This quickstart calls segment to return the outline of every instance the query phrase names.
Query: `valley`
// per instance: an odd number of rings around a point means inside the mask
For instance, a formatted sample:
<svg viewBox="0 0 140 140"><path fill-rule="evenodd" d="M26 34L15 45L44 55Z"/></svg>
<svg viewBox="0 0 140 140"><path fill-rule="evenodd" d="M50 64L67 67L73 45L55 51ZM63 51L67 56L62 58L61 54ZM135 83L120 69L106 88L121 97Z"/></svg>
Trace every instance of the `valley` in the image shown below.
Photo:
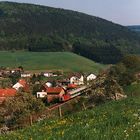
<svg viewBox="0 0 140 140"><path fill-rule="evenodd" d="M123 16L125 8L123 8L123 14L119 13L121 9L117 10L117 16L113 15L113 11L120 2L119 1L107 4L107 1L100 3L100 8L105 10L112 14L109 20L92 15L81 12L41 5L25 3L25 0L20 0L24 3L0 1L0 140L94 140L139 140L140 136L140 28L139 23L131 26L126 26L118 24L112 21L112 19L119 19L118 15L123 17L119 24L131 16L131 11L125 18ZM78 0L71 4L80 7L83 1L75 5ZM86 3L84 6L88 5L87 10L91 6ZM92 8L98 8L93 3ZM109 8L104 9L104 5ZM109 7L115 5L115 7Z"/></svg>

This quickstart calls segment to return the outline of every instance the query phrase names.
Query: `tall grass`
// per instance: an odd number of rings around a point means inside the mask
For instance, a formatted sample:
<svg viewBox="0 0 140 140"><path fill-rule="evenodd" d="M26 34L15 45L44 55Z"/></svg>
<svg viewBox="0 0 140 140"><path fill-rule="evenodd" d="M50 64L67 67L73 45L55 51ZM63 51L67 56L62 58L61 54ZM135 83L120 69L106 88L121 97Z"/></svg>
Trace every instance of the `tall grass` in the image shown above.
<svg viewBox="0 0 140 140"><path fill-rule="evenodd" d="M125 100L107 103L93 109L81 112L59 119L46 120L38 123L33 126L19 131L13 132L10 134L3 136L0 137L0 140L14 140L18 139L29 140L29 139L36 140L126 140L124 139L131 140L139 140L140 136L140 99L139 97L137 98L129 98Z"/></svg>

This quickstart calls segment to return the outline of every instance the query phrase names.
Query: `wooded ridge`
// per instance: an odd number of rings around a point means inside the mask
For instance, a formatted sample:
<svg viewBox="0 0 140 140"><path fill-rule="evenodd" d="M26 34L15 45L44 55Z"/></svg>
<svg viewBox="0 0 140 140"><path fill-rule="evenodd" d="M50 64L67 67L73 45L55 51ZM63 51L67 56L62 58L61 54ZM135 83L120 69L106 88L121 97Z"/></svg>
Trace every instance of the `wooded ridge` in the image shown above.
<svg viewBox="0 0 140 140"><path fill-rule="evenodd" d="M133 32L126 27L122 26L94 16L92 16L74 11L67 10L36 5L28 4L23 4L7 2L0 2L0 50L23 50L39 52L45 51L49 52L58 51L71 51L83 56L87 57L97 62L106 63L116 63L121 59L124 54L129 53L140 54L140 41L139 37L137 33Z"/></svg>

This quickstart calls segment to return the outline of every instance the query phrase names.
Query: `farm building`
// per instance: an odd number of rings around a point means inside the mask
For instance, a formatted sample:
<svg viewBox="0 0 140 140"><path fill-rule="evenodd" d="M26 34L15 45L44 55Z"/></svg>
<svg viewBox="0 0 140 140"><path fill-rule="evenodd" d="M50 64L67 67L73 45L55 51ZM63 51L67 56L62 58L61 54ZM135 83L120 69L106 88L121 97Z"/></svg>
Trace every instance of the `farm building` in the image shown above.
<svg viewBox="0 0 140 140"><path fill-rule="evenodd" d="M32 75L29 73L22 73L21 76L21 78L30 78Z"/></svg>
<svg viewBox="0 0 140 140"><path fill-rule="evenodd" d="M52 77L53 75L53 73L49 72L45 72L43 75L46 77Z"/></svg>
<svg viewBox="0 0 140 140"><path fill-rule="evenodd" d="M13 84L13 88L17 90L17 92L20 88L24 88L22 89L26 92L29 92L29 86L25 80L24 79L20 79L14 86Z"/></svg>
<svg viewBox="0 0 140 140"><path fill-rule="evenodd" d="M96 79L97 76L96 75L91 73L92 74L90 74L86 76L86 80L89 81Z"/></svg>
<svg viewBox="0 0 140 140"><path fill-rule="evenodd" d="M81 85L85 84L84 83L84 76L80 74L75 74L71 76L70 75L69 81L70 79L70 84Z"/></svg>
<svg viewBox="0 0 140 140"><path fill-rule="evenodd" d="M29 86L24 79L20 79L12 88L0 89L0 103L2 103L6 98L10 98L15 96L20 88L24 88L22 89L26 92L30 91L29 90Z"/></svg>
<svg viewBox="0 0 140 140"><path fill-rule="evenodd" d="M42 86L40 91L42 92L37 92L37 96L38 98L42 98L46 96L47 96L47 101L50 102L54 101L55 100L59 100L59 98L61 98L64 93L65 95L65 89L61 87L49 87L45 85L46 86Z"/></svg>
<svg viewBox="0 0 140 140"><path fill-rule="evenodd" d="M52 77L59 76L53 72L45 72L42 74L46 77Z"/></svg>
<svg viewBox="0 0 140 140"><path fill-rule="evenodd" d="M37 92L37 98L43 98L47 96L47 92L41 91L42 92Z"/></svg>
<svg viewBox="0 0 140 140"><path fill-rule="evenodd" d="M61 87L51 87L47 88L47 98L48 102L51 102L55 100L59 100L62 96L63 95L65 94L65 90Z"/></svg>
<svg viewBox="0 0 140 140"><path fill-rule="evenodd" d="M13 88L8 88L6 89L0 89L0 105L6 98L10 98L13 97L17 94L17 90Z"/></svg>
<svg viewBox="0 0 140 140"><path fill-rule="evenodd" d="M47 82L44 84L48 87L52 87L52 83L51 82Z"/></svg>

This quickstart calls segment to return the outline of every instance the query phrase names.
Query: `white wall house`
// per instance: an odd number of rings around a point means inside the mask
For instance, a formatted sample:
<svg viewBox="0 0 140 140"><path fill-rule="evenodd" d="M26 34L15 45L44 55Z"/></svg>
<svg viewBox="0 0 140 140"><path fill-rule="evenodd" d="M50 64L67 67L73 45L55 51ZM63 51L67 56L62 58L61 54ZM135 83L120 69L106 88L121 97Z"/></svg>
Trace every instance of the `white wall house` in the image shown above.
<svg viewBox="0 0 140 140"><path fill-rule="evenodd" d="M81 77L79 79L79 85L83 85L84 83L84 76L82 74Z"/></svg>
<svg viewBox="0 0 140 140"><path fill-rule="evenodd" d="M84 76L82 74L80 77L74 76L73 75L70 79L70 84L73 84L80 85L84 84Z"/></svg>
<svg viewBox="0 0 140 140"><path fill-rule="evenodd" d="M48 72L44 73L45 78L46 77L50 77L53 76L53 73Z"/></svg>
<svg viewBox="0 0 140 140"><path fill-rule="evenodd" d="M13 86L14 89L19 90L20 87L23 87L23 85L18 82L19 83L17 83L14 85Z"/></svg>
<svg viewBox="0 0 140 140"><path fill-rule="evenodd" d="M15 73L15 70L12 70L11 73Z"/></svg>
<svg viewBox="0 0 140 140"><path fill-rule="evenodd" d="M44 84L48 87L52 87L52 83L48 82Z"/></svg>
<svg viewBox="0 0 140 140"><path fill-rule="evenodd" d="M97 78L97 76L93 74L89 74L86 78L88 82L89 81L93 80Z"/></svg>
<svg viewBox="0 0 140 140"><path fill-rule="evenodd" d="M37 92L37 98L45 98L43 97L47 96L47 92L41 91L43 92Z"/></svg>
<svg viewBox="0 0 140 140"><path fill-rule="evenodd" d="M25 88L27 85L26 81L22 79L20 79L14 86L13 84L13 88L17 90L18 90L22 87L23 88Z"/></svg>
<svg viewBox="0 0 140 140"><path fill-rule="evenodd" d="M21 74L21 76L22 78L31 77L31 74Z"/></svg>

